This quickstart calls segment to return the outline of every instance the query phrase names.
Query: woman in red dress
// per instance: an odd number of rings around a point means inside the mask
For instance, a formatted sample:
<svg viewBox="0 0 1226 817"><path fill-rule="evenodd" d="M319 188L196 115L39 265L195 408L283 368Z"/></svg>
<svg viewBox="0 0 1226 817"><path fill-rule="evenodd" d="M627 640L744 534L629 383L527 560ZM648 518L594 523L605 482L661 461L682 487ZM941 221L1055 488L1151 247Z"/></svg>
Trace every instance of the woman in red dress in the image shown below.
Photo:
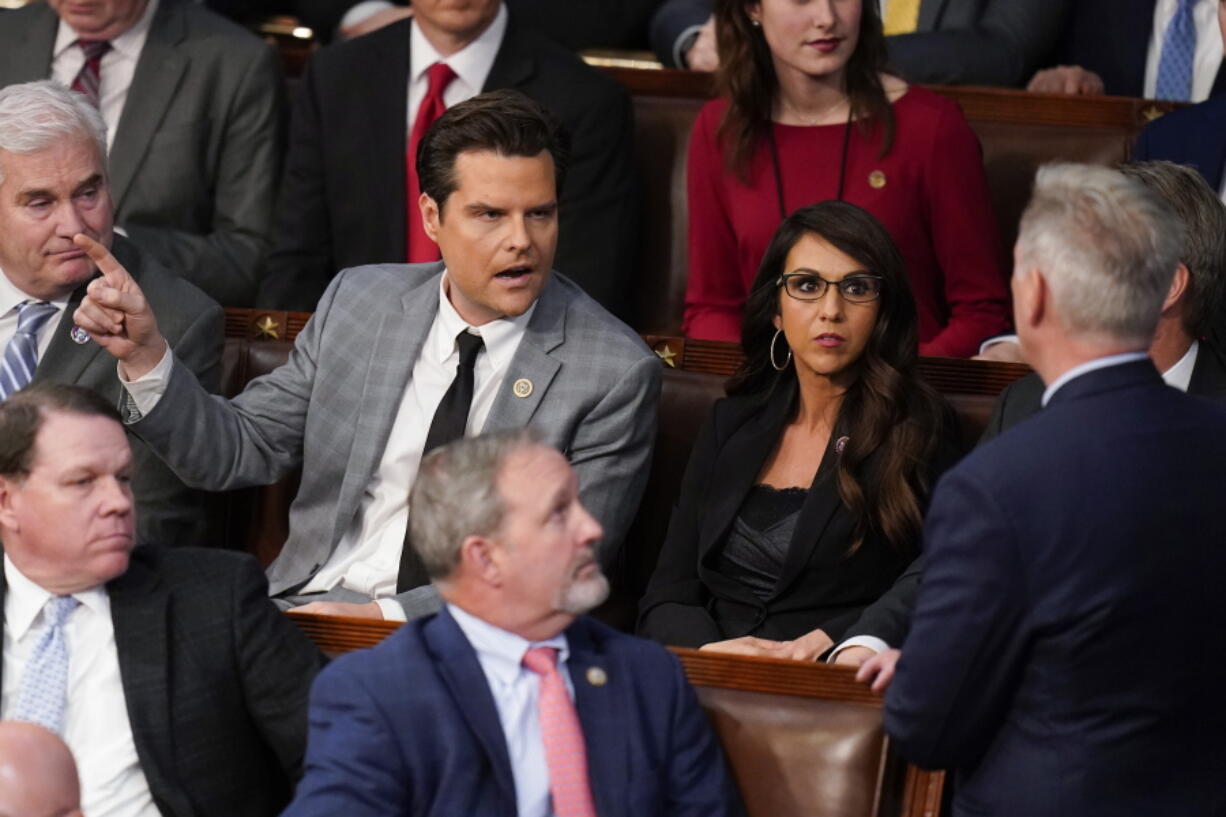
<svg viewBox="0 0 1226 817"><path fill-rule="evenodd" d="M716 79L723 96L702 108L691 136L688 170L690 270L686 295L685 334L691 337L738 341L745 297L773 232L787 214L804 205L823 200L845 200L867 209L886 226L901 250L917 306L921 355L964 357L975 354L981 339L1006 331L1009 324L1006 279L978 141L954 102L885 73L886 51L875 0L717 0L716 13L722 62Z"/></svg>

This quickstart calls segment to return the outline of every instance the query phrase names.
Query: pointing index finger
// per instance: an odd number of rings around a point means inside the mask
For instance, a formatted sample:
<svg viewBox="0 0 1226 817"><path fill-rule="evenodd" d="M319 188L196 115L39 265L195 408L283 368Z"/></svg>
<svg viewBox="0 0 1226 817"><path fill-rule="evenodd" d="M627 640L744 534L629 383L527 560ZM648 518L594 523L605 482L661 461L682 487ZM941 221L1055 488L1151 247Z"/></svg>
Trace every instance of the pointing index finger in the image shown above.
<svg viewBox="0 0 1226 817"><path fill-rule="evenodd" d="M108 285L116 289L124 290L131 279L125 268L118 262L106 247L94 239L82 233L77 233L73 238L74 243L85 251L98 267Z"/></svg>

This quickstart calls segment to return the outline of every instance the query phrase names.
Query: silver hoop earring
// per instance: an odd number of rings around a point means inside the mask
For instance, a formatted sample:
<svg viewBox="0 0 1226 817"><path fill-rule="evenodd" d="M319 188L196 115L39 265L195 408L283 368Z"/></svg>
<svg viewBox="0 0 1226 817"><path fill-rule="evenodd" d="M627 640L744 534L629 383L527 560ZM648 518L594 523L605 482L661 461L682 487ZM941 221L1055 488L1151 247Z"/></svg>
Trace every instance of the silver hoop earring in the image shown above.
<svg viewBox="0 0 1226 817"><path fill-rule="evenodd" d="M792 359L792 351L789 346L784 364L781 365L776 363L776 344L779 337L783 334L781 329L778 329L772 339L770 346L770 361L774 369L778 371L782 371L788 367Z"/></svg>
<svg viewBox="0 0 1226 817"><path fill-rule="evenodd" d="M760 28L761 24L760 20L752 19L751 20L751 25L756 28Z"/></svg>

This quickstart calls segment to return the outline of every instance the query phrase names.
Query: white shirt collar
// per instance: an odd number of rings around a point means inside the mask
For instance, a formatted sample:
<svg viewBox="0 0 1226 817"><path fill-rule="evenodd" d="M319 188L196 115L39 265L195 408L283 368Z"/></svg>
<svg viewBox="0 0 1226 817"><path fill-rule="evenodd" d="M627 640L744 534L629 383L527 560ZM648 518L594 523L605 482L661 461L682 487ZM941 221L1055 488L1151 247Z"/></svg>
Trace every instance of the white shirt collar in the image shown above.
<svg viewBox="0 0 1226 817"><path fill-rule="evenodd" d="M508 15L505 4L500 4L499 10L490 25L473 41L459 51L445 58L441 56L420 30L414 20L410 26L410 84L421 80L426 70L436 62L444 62L452 68L458 79L478 94L482 90L502 42L508 23Z"/></svg>
<svg viewBox="0 0 1226 817"><path fill-rule="evenodd" d="M110 41L111 48L133 61L138 58L147 37L151 22L159 4L159 0L149 0L145 10L140 19L131 27ZM79 39L79 34L61 19L59 23L53 51L53 59L58 58Z"/></svg>
<svg viewBox="0 0 1226 817"><path fill-rule="evenodd" d="M1102 369L1146 359L1148 355L1144 352L1132 352L1102 357L1088 361L1072 368L1060 376L1049 385L1042 396L1041 405L1045 407L1060 388L1079 376Z"/></svg>
<svg viewBox="0 0 1226 817"><path fill-rule="evenodd" d="M484 343L485 351L495 371L502 371L508 366L518 344L517 340L525 332L536 306L536 301L520 316L499 318L479 327L472 327L463 320L447 297L445 288L447 276L445 269L440 279L438 321L441 331L435 333L435 343L429 352L440 365L456 352L455 338L464 330L480 336Z"/></svg>
<svg viewBox="0 0 1226 817"><path fill-rule="evenodd" d="M1166 371L1162 373L1163 380L1171 387L1187 392L1198 355L1199 342L1194 340L1183 357Z"/></svg>
<svg viewBox="0 0 1226 817"><path fill-rule="evenodd" d="M17 287L0 268L0 318L8 316L18 304L34 298ZM48 302L63 311L72 295L70 294Z"/></svg>
<svg viewBox="0 0 1226 817"><path fill-rule="evenodd" d="M6 626L15 642L19 641L29 630L53 594L32 581L16 568L6 553L3 566L6 585L4 613ZM109 599L103 585L72 594L84 607L109 617L110 613Z"/></svg>
<svg viewBox="0 0 1226 817"><path fill-rule="evenodd" d="M500 682L506 685L512 685L523 670L522 661L529 648L540 646L552 647L559 650L557 664L561 668L569 657L568 643L564 633L560 633L552 638L538 642L531 642L515 634L495 626L465 611L454 604L447 603L447 609L478 655L484 668Z"/></svg>

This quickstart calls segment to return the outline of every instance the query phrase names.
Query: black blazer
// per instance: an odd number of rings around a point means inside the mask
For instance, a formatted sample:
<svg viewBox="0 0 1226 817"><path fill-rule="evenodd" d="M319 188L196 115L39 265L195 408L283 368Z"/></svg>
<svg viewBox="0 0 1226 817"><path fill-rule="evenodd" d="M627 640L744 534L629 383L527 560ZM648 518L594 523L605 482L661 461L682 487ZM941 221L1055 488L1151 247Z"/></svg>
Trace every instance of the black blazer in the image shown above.
<svg viewBox="0 0 1226 817"><path fill-rule="evenodd" d="M406 20L362 37L322 49L312 57L303 76L294 109L290 146L275 219L273 245L258 301L262 306L313 311L328 282L340 269L371 263L403 262L406 256L406 197L407 85L410 66L410 23ZM510 88L521 90L558 116L572 136L569 169L560 194L559 248L554 266L617 316L626 319L637 258L638 200L633 155L633 115L628 95L619 85L555 43L517 25L512 18L483 90Z"/></svg>
<svg viewBox="0 0 1226 817"><path fill-rule="evenodd" d="M718 640L749 635L778 640L790 640L821 626L836 642L866 606L883 594L915 554L899 552L880 534L871 530L853 555L846 552L853 539L855 519L838 498L835 475L834 434L802 507L775 592L762 602L748 588L715 570L720 552L740 508L794 411L796 388L795 381L780 386L775 394L731 397L718 401L696 442L655 571L640 606L639 633L670 645L691 647ZM956 459L955 435L949 433L934 461L932 478ZM719 623L728 619L752 623L732 629ZM871 475L876 459L871 456L864 467Z"/></svg>
<svg viewBox="0 0 1226 817"><path fill-rule="evenodd" d="M324 659L315 647L267 598L267 582L257 563L249 555L205 549L137 547L127 571L108 585L120 673L136 750L155 803L165 817L268 817L287 805L294 782L301 776L307 729L306 714L310 686ZM3 612L5 584L0 571L0 608Z"/></svg>

